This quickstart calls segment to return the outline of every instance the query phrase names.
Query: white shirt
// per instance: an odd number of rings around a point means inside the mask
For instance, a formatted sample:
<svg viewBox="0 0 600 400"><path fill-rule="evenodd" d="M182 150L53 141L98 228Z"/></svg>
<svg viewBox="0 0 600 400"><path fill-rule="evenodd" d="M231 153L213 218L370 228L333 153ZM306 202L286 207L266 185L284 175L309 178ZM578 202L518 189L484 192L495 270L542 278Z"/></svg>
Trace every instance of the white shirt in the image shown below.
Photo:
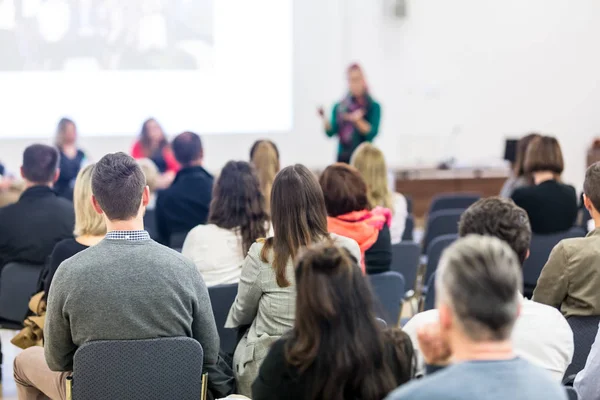
<svg viewBox="0 0 600 400"><path fill-rule="evenodd" d="M534 302L524 298L522 303L521 312L513 328L512 337L515 353L520 357L551 372L556 381L562 381L563 376L573 357L574 347L572 330L563 315L555 308L539 303ZM416 315L402 328L411 338L417 360L417 374L422 375L425 369L424 360L421 354L417 338L417 331L421 326L439 321L439 310L429 310Z"/></svg>
<svg viewBox="0 0 600 400"><path fill-rule="evenodd" d="M391 242L393 244L400 243L405 229L407 214L408 216L407 203L406 198L401 194L396 192L392 194L392 199L394 206L394 213L392 217L390 228Z"/></svg>
<svg viewBox="0 0 600 400"><path fill-rule="evenodd" d="M207 225L199 225L192 229L186 237L181 254L193 261L196 267L204 279L207 286L214 286L224 284L238 283L240 278L241 268L246 255L242 250L242 239L238 229L230 230L221 228L213 224Z"/></svg>

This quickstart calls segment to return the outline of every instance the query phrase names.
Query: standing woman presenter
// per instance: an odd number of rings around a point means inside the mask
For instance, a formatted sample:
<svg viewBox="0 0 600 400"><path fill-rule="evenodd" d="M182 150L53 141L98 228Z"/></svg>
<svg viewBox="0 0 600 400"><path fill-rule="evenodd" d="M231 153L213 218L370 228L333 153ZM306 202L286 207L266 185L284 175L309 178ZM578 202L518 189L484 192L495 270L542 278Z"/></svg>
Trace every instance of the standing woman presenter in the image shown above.
<svg viewBox="0 0 600 400"><path fill-rule="evenodd" d="M346 96L334 106L330 120L326 117L323 107L318 108L318 112L323 122L324 128L328 137L339 136L339 144L337 162L349 163L353 151L363 142L372 142L378 132L381 114L381 107L370 95L362 68L357 64L351 64L347 70L347 75L349 90Z"/></svg>

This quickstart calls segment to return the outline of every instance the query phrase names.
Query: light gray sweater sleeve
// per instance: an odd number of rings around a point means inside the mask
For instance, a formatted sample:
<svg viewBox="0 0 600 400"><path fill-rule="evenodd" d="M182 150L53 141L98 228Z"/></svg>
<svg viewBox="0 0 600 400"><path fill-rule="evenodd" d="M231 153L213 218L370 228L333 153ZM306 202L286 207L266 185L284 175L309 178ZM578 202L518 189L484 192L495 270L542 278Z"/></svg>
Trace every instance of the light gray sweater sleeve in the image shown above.
<svg viewBox="0 0 600 400"><path fill-rule="evenodd" d="M578 373L574 383L574 387L578 394L580 400L600 400L600 386L598 383L598 377L600 374L600 328L594 342L587 359L584 369Z"/></svg>
<svg viewBox="0 0 600 400"><path fill-rule="evenodd" d="M71 333L70 324L65 305L69 290L68 285L69 279L65 272L68 268L58 268L54 278L48 296L48 300L44 331L44 337L45 341L44 345L45 357L49 368L54 371L71 371L73 368L73 357L77 348L73 341Z"/></svg>

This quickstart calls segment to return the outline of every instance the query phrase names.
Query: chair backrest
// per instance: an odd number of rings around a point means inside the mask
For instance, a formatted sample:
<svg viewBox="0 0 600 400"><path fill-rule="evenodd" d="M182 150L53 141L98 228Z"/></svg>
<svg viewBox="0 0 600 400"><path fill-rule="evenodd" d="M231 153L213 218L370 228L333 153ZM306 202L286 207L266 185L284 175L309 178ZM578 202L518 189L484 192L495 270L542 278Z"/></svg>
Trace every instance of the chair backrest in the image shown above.
<svg viewBox="0 0 600 400"><path fill-rule="evenodd" d="M427 282L427 291L425 295L424 305L423 310L425 311L430 310L435 308L435 278L436 274L434 273L432 274L431 274Z"/></svg>
<svg viewBox="0 0 600 400"><path fill-rule="evenodd" d="M578 227L574 227L567 231L546 235L541 235L533 234L530 246L530 257L524 262L523 269L523 277L526 293L533 289L536 285L541 272L548 259L551 251L561 240L569 238L582 237L586 234L584 230Z"/></svg>
<svg viewBox="0 0 600 400"><path fill-rule="evenodd" d="M380 274L368 275L376 302L376 309L378 312L378 316L385 320L391 326L397 326L399 319L403 299L405 291L405 282L404 278L400 273L393 271L389 271Z"/></svg>
<svg viewBox="0 0 600 400"><path fill-rule="evenodd" d="M3 266L0 278L0 318L21 324L27 313L30 297L35 293L40 274L43 269L43 265L38 265L25 263L13 262Z"/></svg>
<svg viewBox="0 0 600 400"><path fill-rule="evenodd" d="M181 249L183 246L186 237L188 232L181 232L177 233L173 233L170 237L169 243L169 247L173 249Z"/></svg>
<svg viewBox="0 0 600 400"><path fill-rule="evenodd" d="M423 251L426 252L430 244L436 237L449 234L458 234L458 226L461 216L465 209L451 209L449 210L437 211L429 215L423 241Z"/></svg>
<svg viewBox="0 0 600 400"><path fill-rule="evenodd" d="M576 391L573 387L566 387L567 397L568 395L568 400L577 400L579 399L578 395Z"/></svg>
<svg viewBox="0 0 600 400"><path fill-rule="evenodd" d="M228 354L233 354L237 343L237 332L233 329L225 328L225 323L231 307L233 304L237 295L238 289L238 284L231 284L227 285L221 285L209 287L208 289L216 324L220 339L220 346L223 351Z"/></svg>
<svg viewBox="0 0 600 400"><path fill-rule="evenodd" d="M458 239L458 234L448 234L446 235L438 236L432 241L427 249L426 256L427 254L427 262L426 269L424 277L423 282L428 282L431 276L437 269L442 254L445 249Z"/></svg>
<svg viewBox="0 0 600 400"><path fill-rule="evenodd" d="M203 348L196 340L184 337L175 337L141 340L96 341L86 343L77 350L74 357L73 380L73 400L125 399L130 400L157 400L168 399L197 400L201 398L202 380Z"/></svg>
<svg viewBox="0 0 600 400"><path fill-rule="evenodd" d="M402 274L405 280L406 287L406 291L413 290L415 289L416 278L420 261L421 250L419 245L414 242L402 242L397 244L392 245L392 257L391 270Z"/></svg>
<svg viewBox="0 0 600 400"><path fill-rule="evenodd" d="M412 197L408 195L404 195L404 196L406 200L407 206L407 210L408 214L412 214L413 212L413 201Z"/></svg>
<svg viewBox="0 0 600 400"><path fill-rule="evenodd" d="M466 209L481 198L481 195L476 193L449 193L437 195L433 198L429 210L430 214L437 211L451 209Z"/></svg>
<svg viewBox="0 0 600 400"><path fill-rule="evenodd" d="M567 320L573 332L574 344L574 352L572 361L565 373L565 377L566 377L576 374L581 371L584 367L591 348L595 340L596 335L598 331L598 326L600 322L600 315L594 316L573 316L568 318Z"/></svg>
<svg viewBox="0 0 600 400"><path fill-rule="evenodd" d="M414 225L415 225L413 216L409 214L406 218L405 223L405 228L402 237L401 241L413 241L414 233Z"/></svg>
<svg viewBox="0 0 600 400"><path fill-rule="evenodd" d="M152 239L157 239L156 215L154 209L146 209L146 211L143 218L144 222L144 228L149 234Z"/></svg>

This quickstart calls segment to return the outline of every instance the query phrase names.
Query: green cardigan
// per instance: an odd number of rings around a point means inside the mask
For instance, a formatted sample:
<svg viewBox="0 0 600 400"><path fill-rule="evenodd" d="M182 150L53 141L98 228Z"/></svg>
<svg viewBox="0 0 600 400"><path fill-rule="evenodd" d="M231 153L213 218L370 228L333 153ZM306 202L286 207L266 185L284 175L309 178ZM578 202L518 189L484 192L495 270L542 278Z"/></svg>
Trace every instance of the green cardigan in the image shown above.
<svg viewBox="0 0 600 400"><path fill-rule="evenodd" d="M371 131L365 134L361 134L356 128L354 131L352 137L352 142L350 147L346 147L340 142L338 149L338 161L343 161L348 162L351 154L362 142L372 142L378 133L381 115L381 109L380 104L373 100L372 101L368 112L365 116L365 120L371 125ZM331 129L325 131L328 137L332 137L338 134L338 127L337 118L338 108L340 105L340 101L334 105L331 117ZM344 159L341 159L342 155L345 155Z"/></svg>

